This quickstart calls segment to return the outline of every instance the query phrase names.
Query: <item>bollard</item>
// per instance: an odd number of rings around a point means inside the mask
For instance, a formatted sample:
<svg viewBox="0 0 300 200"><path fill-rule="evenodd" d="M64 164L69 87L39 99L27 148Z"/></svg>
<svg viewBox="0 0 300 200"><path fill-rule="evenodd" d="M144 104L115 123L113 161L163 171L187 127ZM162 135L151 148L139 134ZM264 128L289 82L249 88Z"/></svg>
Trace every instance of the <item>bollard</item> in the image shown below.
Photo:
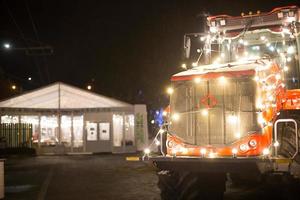
<svg viewBox="0 0 300 200"><path fill-rule="evenodd" d="M0 199L4 199L4 194L5 193L4 186L4 159L0 159Z"/></svg>

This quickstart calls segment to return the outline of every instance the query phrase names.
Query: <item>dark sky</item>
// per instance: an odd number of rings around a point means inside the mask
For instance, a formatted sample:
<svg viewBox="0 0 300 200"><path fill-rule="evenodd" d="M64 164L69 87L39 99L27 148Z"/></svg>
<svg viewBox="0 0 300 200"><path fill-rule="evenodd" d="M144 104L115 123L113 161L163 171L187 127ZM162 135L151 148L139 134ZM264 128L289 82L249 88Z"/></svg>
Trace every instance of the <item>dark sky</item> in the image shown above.
<svg viewBox="0 0 300 200"><path fill-rule="evenodd" d="M9 42L15 47L37 46L43 44L51 45L54 49L53 55L47 56L28 56L23 50L5 51L0 51L1 99L17 94L9 89L9 84L21 85L24 91L54 82L61 81L83 88L88 84L92 84L95 92L132 103L145 103L152 108L156 108L167 105L167 99L164 93L166 87L169 83L170 76L180 70L183 37L184 33L201 31L201 21L198 15L204 11L213 15L218 14L240 15L241 12L258 11L269 11L273 8L286 5L299 5L299 1L259 0L261 1L227 0L218 1L214 0L205 1L199 0L194 1L156 0L149 1L143 0L133 1L67 0L5 0L1 0L0 9L0 43ZM32 23L31 16L37 31L35 32ZM32 81L26 80L30 76Z"/></svg>

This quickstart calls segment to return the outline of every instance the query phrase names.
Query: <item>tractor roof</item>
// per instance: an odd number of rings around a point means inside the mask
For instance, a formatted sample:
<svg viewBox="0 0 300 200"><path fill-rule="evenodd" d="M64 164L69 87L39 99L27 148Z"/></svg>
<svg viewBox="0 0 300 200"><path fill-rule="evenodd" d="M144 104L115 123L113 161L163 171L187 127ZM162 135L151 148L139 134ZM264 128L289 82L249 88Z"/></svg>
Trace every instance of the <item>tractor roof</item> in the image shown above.
<svg viewBox="0 0 300 200"><path fill-rule="evenodd" d="M243 61L241 62L235 62L223 64L218 64L204 65L193 68L176 74L172 76L171 80L174 81L187 80L191 80L198 77L201 78L211 79L220 77L221 76L230 77L234 77L251 76L255 74L255 69L263 64L256 62L258 61Z"/></svg>

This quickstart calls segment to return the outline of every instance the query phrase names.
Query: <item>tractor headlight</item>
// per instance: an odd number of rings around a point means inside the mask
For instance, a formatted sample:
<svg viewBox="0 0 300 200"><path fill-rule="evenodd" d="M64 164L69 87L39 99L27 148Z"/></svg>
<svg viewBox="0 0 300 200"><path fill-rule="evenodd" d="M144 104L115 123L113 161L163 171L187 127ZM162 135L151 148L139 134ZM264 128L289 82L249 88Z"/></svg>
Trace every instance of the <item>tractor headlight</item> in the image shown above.
<svg viewBox="0 0 300 200"><path fill-rule="evenodd" d="M246 144L241 144L239 147L241 151L244 151L242 152L249 150L249 146Z"/></svg>
<svg viewBox="0 0 300 200"><path fill-rule="evenodd" d="M257 143L258 142L254 139L253 139L249 141L249 146L252 147L256 147Z"/></svg>

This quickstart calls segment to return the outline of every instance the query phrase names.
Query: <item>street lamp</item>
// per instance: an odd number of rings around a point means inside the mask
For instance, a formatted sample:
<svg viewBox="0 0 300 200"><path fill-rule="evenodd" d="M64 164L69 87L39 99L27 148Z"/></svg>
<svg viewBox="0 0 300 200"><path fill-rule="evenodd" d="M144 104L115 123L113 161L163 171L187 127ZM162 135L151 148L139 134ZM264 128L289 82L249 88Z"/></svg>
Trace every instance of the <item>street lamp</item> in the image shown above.
<svg viewBox="0 0 300 200"><path fill-rule="evenodd" d="M53 48L51 46L47 45L38 46L22 47L11 47L13 46L9 43L4 43L3 46L4 49L7 50L18 50L25 51L26 55L32 56L34 55L38 56L47 55L52 55L53 53Z"/></svg>
<svg viewBox="0 0 300 200"><path fill-rule="evenodd" d="M10 49L11 47L12 46L8 43L4 43L3 46L5 49Z"/></svg>

